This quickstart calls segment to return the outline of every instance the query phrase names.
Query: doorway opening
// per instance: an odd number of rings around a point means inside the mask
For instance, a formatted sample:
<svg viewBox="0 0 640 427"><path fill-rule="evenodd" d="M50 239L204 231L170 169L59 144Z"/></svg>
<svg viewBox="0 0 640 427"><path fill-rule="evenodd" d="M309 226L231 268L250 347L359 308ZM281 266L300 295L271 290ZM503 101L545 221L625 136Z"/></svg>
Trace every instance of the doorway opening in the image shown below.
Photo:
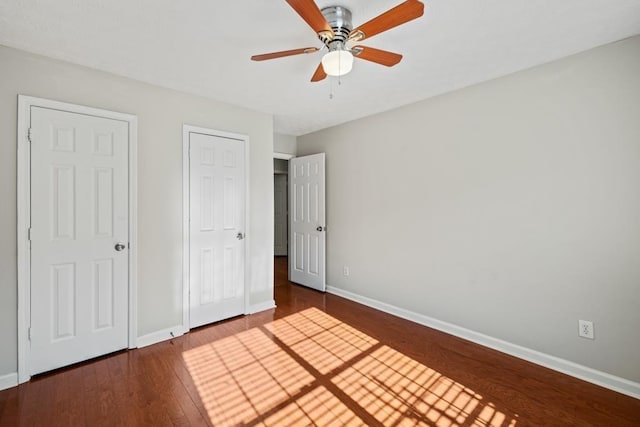
<svg viewBox="0 0 640 427"><path fill-rule="evenodd" d="M288 163L288 159L274 159L274 242L274 256L279 257L286 257L288 254Z"/></svg>
<svg viewBox="0 0 640 427"><path fill-rule="evenodd" d="M286 253L288 270L290 281L324 292L326 288L325 271L326 246L325 169L325 152L299 157L274 152L274 256ZM287 171L286 179L278 176ZM278 160L286 160L287 168L284 163ZM276 263L274 269L279 267ZM287 216L282 214L287 211Z"/></svg>
<svg viewBox="0 0 640 427"><path fill-rule="evenodd" d="M288 180L289 160L293 155L278 153L274 153L273 163L274 195L274 285L275 287L284 285L288 283L288 263L289 231L289 184Z"/></svg>

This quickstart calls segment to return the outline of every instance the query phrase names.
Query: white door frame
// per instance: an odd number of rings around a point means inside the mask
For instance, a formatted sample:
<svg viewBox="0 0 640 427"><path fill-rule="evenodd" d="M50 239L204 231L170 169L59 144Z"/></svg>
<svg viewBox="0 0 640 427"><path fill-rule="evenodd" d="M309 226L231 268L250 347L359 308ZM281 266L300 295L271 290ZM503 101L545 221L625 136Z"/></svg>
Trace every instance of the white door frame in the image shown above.
<svg viewBox="0 0 640 427"><path fill-rule="evenodd" d="M201 127L183 124L183 316L182 327L184 334L190 330L190 299L189 295L190 289L190 167L190 157L189 153L190 143L190 133L197 133L242 141L244 145L245 156L244 160L245 164L245 230L244 295L244 313L249 315L250 309L249 299L250 261L250 213L249 204L250 176L249 137L246 135L222 131Z"/></svg>
<svg viewBox="0 0 640 427"><path fill-rule="evenodd" d="M291 154L278 152L274 152L273 154L273 158L276 159L290 160L291 159L295 157L295 155Z"/></svg>
<svg viewBox="0 0 640 427"><path fill-rule="evenodd" d="M129 216L129 242L130 248L128 252L129 271L128 296L128 348L137 347L137 116L128 114L29 96L18 95L17 162L17 235L18 259L18 383L24 383L30 379L28 334L30 325L30 291L31 287L30 268L30 246L28 238L31 211L30 182L31 177L29 141L31 107L40 107L128 122L129 154L129 186L128 190Z"/></svg>

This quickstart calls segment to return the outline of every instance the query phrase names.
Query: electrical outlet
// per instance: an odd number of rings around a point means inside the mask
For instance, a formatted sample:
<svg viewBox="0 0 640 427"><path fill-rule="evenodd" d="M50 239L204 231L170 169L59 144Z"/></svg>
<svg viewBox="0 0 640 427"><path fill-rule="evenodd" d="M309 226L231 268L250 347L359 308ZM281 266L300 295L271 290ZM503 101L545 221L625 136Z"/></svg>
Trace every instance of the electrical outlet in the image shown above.
<svg viewBox="0 0 640 427"><path fill-rule="evenodd" d="M584 320L579 320L579 336L585 338L594 340L594 325L592 321Z"/></svg>
<svg viewBox="0 0 640 427"><path fill-rule="evenodd" d="M350 273L349 268L348 266L344 266L343 269L343 276L348 277Z"/></svg>

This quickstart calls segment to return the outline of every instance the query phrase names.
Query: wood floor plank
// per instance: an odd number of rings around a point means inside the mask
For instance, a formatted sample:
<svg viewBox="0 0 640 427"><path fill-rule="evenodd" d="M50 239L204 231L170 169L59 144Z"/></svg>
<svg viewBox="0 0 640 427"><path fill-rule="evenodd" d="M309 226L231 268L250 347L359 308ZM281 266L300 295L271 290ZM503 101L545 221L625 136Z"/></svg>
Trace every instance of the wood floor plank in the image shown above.
<svg viewBox="0 0 640 427"><path fill-rule="evenodd" d="M355 303L292 284L287 279L286 258L275 258L275 309L198 328L181 337L137 350L120 352L32 378L31 382L0 392L0 426L41 425L131 426L290 425L449 425L472 426L640 426L640 400L632 398L516 358Z"/></svg>

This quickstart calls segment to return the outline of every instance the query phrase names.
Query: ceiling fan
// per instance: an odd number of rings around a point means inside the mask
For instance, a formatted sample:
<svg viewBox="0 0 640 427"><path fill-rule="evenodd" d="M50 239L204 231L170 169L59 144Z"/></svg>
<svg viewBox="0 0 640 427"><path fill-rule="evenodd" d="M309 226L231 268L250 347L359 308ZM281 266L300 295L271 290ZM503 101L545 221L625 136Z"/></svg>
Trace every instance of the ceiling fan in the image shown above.
<svg viewBox="0 0 640 427"><path fill-rule="evenodd" d="M389 10L354 29L351 22L351 11L341 6L330 6L320 10L313 0L286 0L289 5L300 15L315 32L328 50L312 77L310 81L315 82L325 79L327 75L334 76L345 75L351 71L354 57L366 60L390 67L400 62L402 55L388 51L357 45L361 41L422 16L424 12L424 4L417 0L408 0ZM251 56L253 61L260 61L301 54L315 53L321 49L315 47L302 48Z"/></svg>

